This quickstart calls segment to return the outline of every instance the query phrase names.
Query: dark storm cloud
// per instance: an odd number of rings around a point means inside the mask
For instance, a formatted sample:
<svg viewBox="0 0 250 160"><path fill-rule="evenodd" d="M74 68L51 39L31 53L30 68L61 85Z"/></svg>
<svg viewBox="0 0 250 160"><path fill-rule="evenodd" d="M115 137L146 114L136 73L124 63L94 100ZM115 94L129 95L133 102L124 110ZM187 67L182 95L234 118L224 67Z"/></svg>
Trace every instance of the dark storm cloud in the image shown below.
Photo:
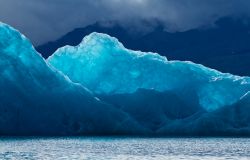
<svg viewBox="0 0 250 160"><path fill-rule="evenodd" d="M167 30L174 31L181 31L204 26L212 25L214 21L223 16L250 16L250 0L0 0L0 20L15 27L27 35L36 44L57 38L59 36L77 27L82 27L97 21L117 20L122 24L126 26L131 26L135 25L146 28L137 21L139 20L148 20L157 19L164 23Z"/></svg>

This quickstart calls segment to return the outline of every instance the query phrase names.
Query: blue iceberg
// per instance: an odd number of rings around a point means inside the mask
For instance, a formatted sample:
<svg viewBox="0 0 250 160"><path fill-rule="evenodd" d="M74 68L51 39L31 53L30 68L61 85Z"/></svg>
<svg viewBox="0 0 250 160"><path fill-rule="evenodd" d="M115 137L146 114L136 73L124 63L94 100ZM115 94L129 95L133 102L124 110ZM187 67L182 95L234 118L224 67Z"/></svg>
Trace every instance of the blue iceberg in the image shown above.
<svg viewBox="0 0 250 160"><path fill-rule="evenodd" d="M155 53L146 53L126 49L118 40L107 35L98 33L93 33L83 39L82 43L77 46L66 46L57 50L53 55L46 60L37 52L27 38L16 30L6 24L0 23L0 135L116 135L120 134L127 135L159 135L163 136L194 135L229 135L250 136L250 78L236 76L219 72L191 62L171 61Z"/></svg>
<svg viewBox="0 0 250 160"><path fill-rule="evenodd" d="M46 62L35 50L29 41L20 33L7 25L0 23L0 98L0 135L67 135L90 134L115 134L139 132L143 130L129 115L118 109L101 101L97 98L88 90L81 85L72 82L65 76L54 69L49 67Z"/></svg>
<svg viewBox="0 0 250 160"><path fill-rule="evenodd" d="M82 42L77 46L66 46L57 50L47 61L50 65L57 69L67 76L74 82L81 84L97 94L111 94L133 93L140 89L151 89L162 92L166 91L170 91L182 97L189 96L194 94L198 97L199 103L202 107L208 111L213 111L217 109L236 102L245 94L250 90L250 77L242 77L221 73L217 71L192 62L172 61L168 61L167 58L161 56L156 53L146 53L138 51L127 50L118 40L105 34L93 33L84 38Z"/></svg>

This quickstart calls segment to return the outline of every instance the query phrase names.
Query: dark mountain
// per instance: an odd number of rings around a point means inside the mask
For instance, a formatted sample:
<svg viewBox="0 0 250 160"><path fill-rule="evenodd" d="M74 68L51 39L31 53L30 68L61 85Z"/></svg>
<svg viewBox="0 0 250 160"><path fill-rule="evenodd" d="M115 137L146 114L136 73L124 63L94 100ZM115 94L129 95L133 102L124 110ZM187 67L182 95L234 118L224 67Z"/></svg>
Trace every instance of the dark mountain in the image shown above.
<svg viewBox="0 0 250 160"><path fill-rule="evenodd" d="M225 72L229 72L237 75L250 76L250 20L242 18L243 19L223 18L215 23L214 27L190 30L188 31L171 33L165 31L163 26L159 23L152 31L145 34L134 34L118 24L112 26L106 27L98 23L82 28L76 29L57 40L37 47L36 49L46 58L52 54L57 48L67 45L76 45L80 43L83 37L93 32L97 32L106 33L117 38L128 48L135 50L149 51L156 52L167 57L171 60L187 60L202 64L209 67Z"/></svg>

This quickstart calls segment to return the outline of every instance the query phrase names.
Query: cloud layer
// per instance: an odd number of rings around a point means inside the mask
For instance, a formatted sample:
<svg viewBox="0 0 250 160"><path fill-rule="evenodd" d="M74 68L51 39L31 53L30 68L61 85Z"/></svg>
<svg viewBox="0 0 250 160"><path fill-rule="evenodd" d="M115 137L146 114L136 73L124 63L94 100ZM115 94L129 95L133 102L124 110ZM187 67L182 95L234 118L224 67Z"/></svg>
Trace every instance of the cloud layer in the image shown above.
<svg viewBox="0 0 250 160"><path fill-rule="evenodd" d="M126 26L141 25L135 24L140 20L151 20L156 19L162 22L167 30L172 31L181 31L199 27L212 25L218 18L226 16L232 16L237 17L250 15L250 0L187 0L189 1L181 0L104 0L26 0L0 0L0 21L7 23L17 28L32 40L34 44L38 44L55 39L69 31L77 27L82 27L98 21L104 21L117 20L122 24Z"/></svg>

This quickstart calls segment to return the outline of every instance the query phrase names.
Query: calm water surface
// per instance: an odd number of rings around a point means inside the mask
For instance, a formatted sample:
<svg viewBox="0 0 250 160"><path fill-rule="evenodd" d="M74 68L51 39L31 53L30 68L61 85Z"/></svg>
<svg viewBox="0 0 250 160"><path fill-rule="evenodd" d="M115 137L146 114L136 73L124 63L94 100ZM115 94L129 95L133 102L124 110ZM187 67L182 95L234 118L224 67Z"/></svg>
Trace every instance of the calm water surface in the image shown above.
<svg viewBox="0 0 250 160"><path fill-rule="evenodd" d="M86 138L0 138L0 159L37 160L57 159L61 160L68 159L72 160L77 159L100 160L119 159L117 160L134 159L145 160L149 159L156 160L171 159L175 160L182 159L189 159L196 160L205 159L210 160L217 159L219 160L224 159L228 160L235 159L250 160L250 139L244 138L169 138L138 138L96 137L90 137Z"/></svg>

